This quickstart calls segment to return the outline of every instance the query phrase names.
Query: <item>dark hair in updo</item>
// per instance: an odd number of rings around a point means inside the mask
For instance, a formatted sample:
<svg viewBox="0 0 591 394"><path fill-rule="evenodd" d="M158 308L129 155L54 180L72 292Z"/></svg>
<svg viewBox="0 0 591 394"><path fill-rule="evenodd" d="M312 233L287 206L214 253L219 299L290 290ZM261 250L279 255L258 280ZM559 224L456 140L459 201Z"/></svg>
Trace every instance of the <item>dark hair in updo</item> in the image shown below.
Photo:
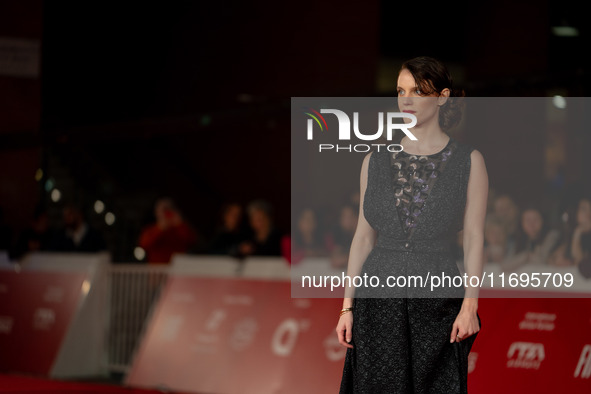
<svg viewBox="0 0 591 394"><path fill-rule="evenodd" d="M427 95L434 93L440 94L442 90L446 88L450 90L450 95L446 103L440 108L439 119L440 127L445 131L457 125L460 121L462 116L463 98L465 94L463 90L454 88L451 75L445 65L435 58L425 56L421 56L406 61L402 64L401 71L405 69L409 71L415 80L422 94Z"/></svg>

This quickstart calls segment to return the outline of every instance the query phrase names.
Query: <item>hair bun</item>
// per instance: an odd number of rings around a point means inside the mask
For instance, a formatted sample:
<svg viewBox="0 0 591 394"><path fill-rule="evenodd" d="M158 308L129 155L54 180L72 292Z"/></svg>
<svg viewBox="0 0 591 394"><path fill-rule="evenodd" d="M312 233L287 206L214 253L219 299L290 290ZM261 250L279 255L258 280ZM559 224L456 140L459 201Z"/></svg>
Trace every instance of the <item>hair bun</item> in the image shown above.
<svg viewBox="0 0 591 394"><path fill-rule="evenodd" d="M440 127L445 131L446 131L458 125L461 120L465 103L465 92L461 89L451 89L451 93L450 96L444 105L440 107L439 119Z"/></svg>

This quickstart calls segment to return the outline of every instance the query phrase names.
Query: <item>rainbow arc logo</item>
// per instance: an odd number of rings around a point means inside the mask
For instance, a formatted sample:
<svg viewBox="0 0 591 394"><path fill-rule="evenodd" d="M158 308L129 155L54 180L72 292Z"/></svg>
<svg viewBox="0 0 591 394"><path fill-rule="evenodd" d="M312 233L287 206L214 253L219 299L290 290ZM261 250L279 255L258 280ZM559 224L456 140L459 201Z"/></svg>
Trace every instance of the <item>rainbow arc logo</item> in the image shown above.
<svg viewBox="0 0 591 394"><path fill-rule="evenodd" d="M304 107L304 114L308 115L309 116L316 121L316 122L320 127L322 132L323 131L325 127L327 131L328 129L327 124L323 116L318 112L311 108L308 108ZM319 121L322 120L322 123ZM323 126L324 123L324 128Z"/></svg>

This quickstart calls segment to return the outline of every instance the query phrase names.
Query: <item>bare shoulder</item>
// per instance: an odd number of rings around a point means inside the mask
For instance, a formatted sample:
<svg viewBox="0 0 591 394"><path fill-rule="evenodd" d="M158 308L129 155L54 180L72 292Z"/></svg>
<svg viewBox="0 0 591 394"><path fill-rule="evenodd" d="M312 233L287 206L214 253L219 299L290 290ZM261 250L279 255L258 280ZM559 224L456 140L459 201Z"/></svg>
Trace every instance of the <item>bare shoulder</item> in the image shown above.
<svg viewBox="0 0 591 394"><path fill-rule="evenodd" d="M484 189L487 184L488 186L488 175L486 166L484 158L481 152L476 149L473 149L470 154L470 160L469 185L469 189L471 184L476 186L476 187Z"/></svg>
<svg viewBox="0 0 591 394"><path fill-rule="evenodd" d="M477 169L482 168L480 169L485 168L485 162L484 158L482 154L479 150L475 149L473 149L470 155L471 166L472 165L473 166Z"/></svg>
<svg viewBox="0 0 591 394"><path fill-rule="evenodd" d="M484 158L481 152L475 148L473 148L470 155L472 160L477 159L475 160L480 160L484 161Z"/></svg>

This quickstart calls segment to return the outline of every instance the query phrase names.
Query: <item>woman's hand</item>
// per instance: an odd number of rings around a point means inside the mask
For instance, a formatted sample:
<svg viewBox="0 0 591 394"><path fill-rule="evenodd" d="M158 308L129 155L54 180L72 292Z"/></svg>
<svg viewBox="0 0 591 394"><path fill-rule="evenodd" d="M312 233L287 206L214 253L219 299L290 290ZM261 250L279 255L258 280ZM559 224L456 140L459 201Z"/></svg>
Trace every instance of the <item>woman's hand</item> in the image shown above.
<svg viewBox="0 0 591 394"><path fill-rule="evenodd" d="M349 343L352 339L352 331L353 319L352 312L348 312L340 316L336 329L338 339L340 344L348 348L353 348L353 346Z"/></svg>
<svg viewBox="0 0 591 394"><path fill-rule="evenodd" d="M459 342L480 331L480 326L477 315L476 310L467 310L461 309L456 318L453 324L450 341L451 343L455 342Z"/></svg>

